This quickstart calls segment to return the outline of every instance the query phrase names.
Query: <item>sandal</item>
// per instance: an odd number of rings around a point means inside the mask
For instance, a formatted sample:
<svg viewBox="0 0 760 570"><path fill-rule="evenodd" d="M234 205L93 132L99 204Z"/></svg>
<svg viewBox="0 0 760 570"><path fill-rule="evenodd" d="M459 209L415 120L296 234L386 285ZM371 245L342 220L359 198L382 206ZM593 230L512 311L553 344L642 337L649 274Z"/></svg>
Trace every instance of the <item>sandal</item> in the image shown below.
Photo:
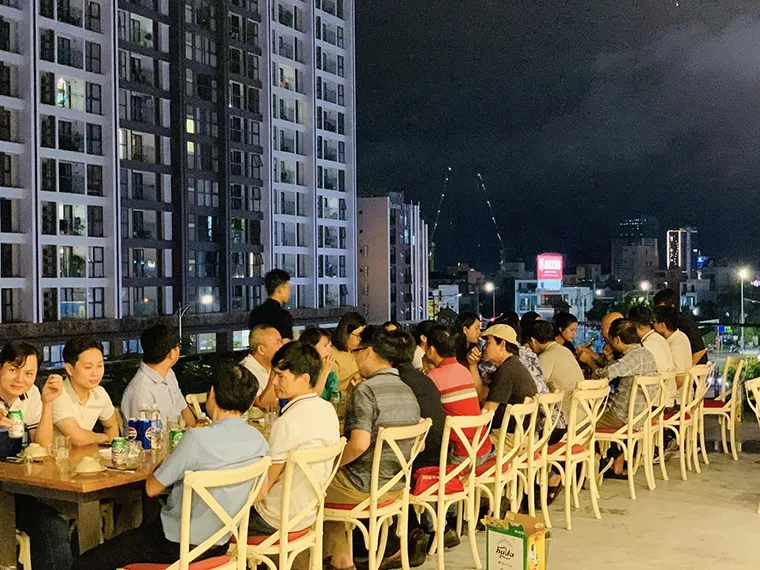
<svg viewBox="0 0 760 570"><path fill-rule="evenodd" d="M547 494L547 506L552 504L557 498L562 487L562 483L552 487L548 487Z"/></svg>

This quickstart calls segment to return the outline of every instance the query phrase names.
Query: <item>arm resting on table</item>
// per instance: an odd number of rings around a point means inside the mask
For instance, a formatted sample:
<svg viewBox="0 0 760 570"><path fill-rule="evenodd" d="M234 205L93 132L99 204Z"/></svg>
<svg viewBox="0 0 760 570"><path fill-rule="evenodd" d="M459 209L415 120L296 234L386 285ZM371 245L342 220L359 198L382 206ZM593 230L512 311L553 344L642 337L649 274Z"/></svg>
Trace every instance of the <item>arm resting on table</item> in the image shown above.
<svg viewBox="0 0 760 570"><path fill-rule="evenodd" d="M97 433L81 428L74 418L67 418L57 423L58 429L65 435L70 437L72 445L77 447L95 444L100 444L108 442L110 438L106 433Z"/></svg>

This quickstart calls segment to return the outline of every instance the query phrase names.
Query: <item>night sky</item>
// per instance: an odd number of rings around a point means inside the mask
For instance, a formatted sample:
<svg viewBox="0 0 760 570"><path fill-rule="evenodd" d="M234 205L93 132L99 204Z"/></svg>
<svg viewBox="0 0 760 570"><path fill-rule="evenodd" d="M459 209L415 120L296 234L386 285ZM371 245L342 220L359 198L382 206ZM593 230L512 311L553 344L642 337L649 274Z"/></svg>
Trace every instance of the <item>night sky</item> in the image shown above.
<svg viewBox="0 0 760 570"><path fill-rule="evenodd" d="M704 254L754 262L760 247L758 208L760 197L760 3L756 0L567 0L357 0L358 191L364 195L403 189L409 199L421 202L426 220L432 226L447 166L453 171L437 234L439 265L461 259L486 270L495 268L499 256L495 232L475 176L482 172L511 258L529 259L542 250L566 253L569 264L600 262L609 267L609 241L615 222L628 215L647 214L659 216L663 230L676 225L697 225Z"/></svg>

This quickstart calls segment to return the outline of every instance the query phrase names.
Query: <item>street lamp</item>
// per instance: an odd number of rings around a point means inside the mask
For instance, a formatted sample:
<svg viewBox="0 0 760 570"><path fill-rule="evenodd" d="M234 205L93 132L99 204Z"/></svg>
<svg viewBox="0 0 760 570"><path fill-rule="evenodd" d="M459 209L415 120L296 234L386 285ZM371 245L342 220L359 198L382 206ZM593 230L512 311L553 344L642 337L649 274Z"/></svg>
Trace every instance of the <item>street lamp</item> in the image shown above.
<svg viewBox="0 0 760 570"><path fill-rule="evenodd" d="M650 281L645 280L640 283L640 286L641 290L645 292L646 296L646 302L649 303L649 293L651 289L652 285Z"/></svg>
<svg viewBox="0 0 760 570"><path fill-rule="evenodd" d="M496 317L495 300L495 291L497 287L493 284L495 283L489 281L484 284L484 288L485 292L492 294L492 315L494 319Z"/></svg>
<svg viewBox="0 0 760 570"><path fill-rule="evenodd" d="M741 304L740 311L740 319L741 329L740 346L743 354L745 347L745 329L744 325L745 321L744 300L744 282L749 276L749 272L747 268L743 268L739 270L738 275L740 279Z"/></svg>
<svg viewBox="0 0 760 570"><path fill-rule="evenodd" d="M211 305L214 300L213 296L209 294L205 294L201 296L199 301L192 302L186 305L180 305L175 313L178 317L178 329L180 344L181 348L182 336L182 319L185 313L191 308L197 305Z"/></svg>

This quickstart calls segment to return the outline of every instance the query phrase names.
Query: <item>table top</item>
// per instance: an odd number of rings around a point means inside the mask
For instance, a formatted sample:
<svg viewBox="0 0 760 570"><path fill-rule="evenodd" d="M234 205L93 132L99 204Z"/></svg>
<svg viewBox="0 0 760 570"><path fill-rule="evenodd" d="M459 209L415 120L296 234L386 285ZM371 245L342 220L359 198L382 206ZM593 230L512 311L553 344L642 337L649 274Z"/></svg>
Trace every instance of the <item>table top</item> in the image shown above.
<svg viewBox="0 0 760 570"><path fill-rule="evenodd" d="M134 471L118 471L110 469L96 474L77 474L72 468L85 456L98 456L98 449L102 449L97 444L72 449L69 461L57 463L52 457L46 457L40 462L17 464L0 461L0 487L8 483L84 494L145 481L160 460L149 455ZM101 459L104 466L111 467L110 460Z"/></svg>

